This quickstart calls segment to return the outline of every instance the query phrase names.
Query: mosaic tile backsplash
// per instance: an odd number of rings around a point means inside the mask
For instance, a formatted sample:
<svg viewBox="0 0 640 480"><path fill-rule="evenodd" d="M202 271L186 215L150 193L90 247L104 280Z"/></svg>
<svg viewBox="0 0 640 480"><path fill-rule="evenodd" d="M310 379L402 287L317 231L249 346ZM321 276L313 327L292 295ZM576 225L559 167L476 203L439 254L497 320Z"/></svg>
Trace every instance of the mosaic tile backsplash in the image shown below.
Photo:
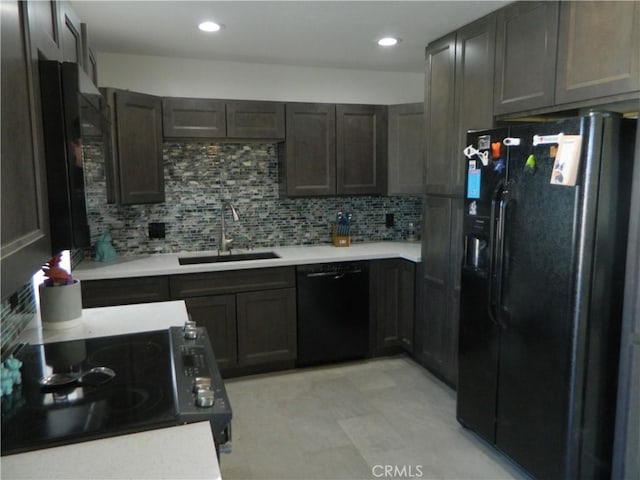
<svg viewBox="0 0 640 480"><path fill-rule="evenodd" d="M221 209L225 201L231 202L240 214L240 221L233 223L229 211L225 211L228 236L233 238L235 248L322 244L331 243L331 225L338 211L353 213L351 233L353 242L405 239L409 222L415 223L418 232L422 200L418 197L355 197L291 199L282 197L279 190L277 145L270 144L165 143L163 147L166 201L161 204L123 206L106 204L105 164L85 151L85 175L88 213L93 245L103 232L110 231L113 245L119 255L211 250L218 249ZM149 239L148 223L165 223L166 239ZM395 226L390 228L385 226L385 213L394 213Z"/></svg>
<svg viewBox="0 0 640 480"><path fill-rule="evenodd" d="M22 287L10 297L1 303L0 314L1 332L0 336L1 340L1 350L4 355L6 349L11 346L20 333L24 328L35 316L37 312L36 301L31 281Z"/></svg>

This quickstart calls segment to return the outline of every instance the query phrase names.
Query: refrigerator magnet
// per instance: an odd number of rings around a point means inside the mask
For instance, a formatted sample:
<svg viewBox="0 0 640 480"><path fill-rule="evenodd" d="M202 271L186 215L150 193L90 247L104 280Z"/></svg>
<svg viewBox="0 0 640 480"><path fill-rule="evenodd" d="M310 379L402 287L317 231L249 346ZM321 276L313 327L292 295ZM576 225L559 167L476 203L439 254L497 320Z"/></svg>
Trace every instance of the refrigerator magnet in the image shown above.
<svg viewBox="0 0 640 480"><path fill-rule="evenodd" d="M467 199L480 199L481 177L481 169L477 168L476 161L469 161L467 176Z"/></svg>
<svg viewBox="0 0 640 480"><path fill-rule="evenodd" d="M576 183L581 151L582 136L578 135L563 135L559 140L558 148L553 167L550 182L551 184L569 186L575 186Z"/></svg>

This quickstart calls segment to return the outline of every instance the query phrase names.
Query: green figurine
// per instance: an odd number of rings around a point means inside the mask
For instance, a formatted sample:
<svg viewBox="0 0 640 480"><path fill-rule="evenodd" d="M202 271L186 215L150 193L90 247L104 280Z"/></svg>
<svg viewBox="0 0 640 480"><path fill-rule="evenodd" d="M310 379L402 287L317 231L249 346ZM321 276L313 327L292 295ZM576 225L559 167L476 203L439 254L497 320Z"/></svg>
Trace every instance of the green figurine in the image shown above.
<svg viewBox="0 0 640 480"><path fill-rule="evenodd" d="M104 232L96 243L95 248L95 260L99 262L108 262L114 260L116 257L116 253L114 248L111 243L111 237L109 232Z"/></svg>

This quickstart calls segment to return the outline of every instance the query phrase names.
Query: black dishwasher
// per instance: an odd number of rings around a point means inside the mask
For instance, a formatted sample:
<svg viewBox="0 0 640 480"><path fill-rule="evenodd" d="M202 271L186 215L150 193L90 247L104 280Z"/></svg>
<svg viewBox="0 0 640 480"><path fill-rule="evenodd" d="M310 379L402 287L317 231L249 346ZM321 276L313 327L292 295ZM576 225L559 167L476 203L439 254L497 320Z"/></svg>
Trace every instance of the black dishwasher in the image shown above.
<svg viewBox="0 0 640 480"><path fill-rule="evenodd" d="M307 265L297 267L298 366L307 366L367 357L369 350L369 274L368 261Z"/></svg>

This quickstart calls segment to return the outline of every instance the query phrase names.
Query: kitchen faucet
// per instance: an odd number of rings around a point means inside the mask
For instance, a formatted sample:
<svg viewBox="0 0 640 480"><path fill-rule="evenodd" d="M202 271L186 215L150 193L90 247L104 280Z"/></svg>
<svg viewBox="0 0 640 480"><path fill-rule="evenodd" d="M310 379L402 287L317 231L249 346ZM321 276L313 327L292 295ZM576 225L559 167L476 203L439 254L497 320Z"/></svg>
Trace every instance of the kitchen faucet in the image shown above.
<svg viewBox="0 0 640 480"><path fill-rule="evenodd" d="M233 205L229 202L224 202L222 206L221 213L221 231L219 247L218 252L230 252L233 239L226 237L225 218L225 211L227 207L231 209L233 221L239 221L239 216L236 210Z"/></svg>

